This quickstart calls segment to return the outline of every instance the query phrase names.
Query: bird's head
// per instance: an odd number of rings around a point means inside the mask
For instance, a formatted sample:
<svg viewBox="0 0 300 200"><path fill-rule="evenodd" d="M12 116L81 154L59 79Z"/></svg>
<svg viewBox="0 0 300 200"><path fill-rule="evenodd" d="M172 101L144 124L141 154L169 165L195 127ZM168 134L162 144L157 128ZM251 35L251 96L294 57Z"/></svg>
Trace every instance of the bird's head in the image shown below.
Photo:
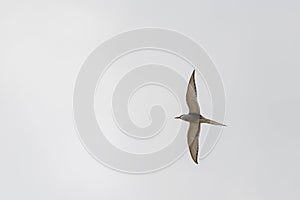
<svg viewBox="0 0 300 200"><path fill-rule="evenodd" d="M180 116L174 118L177 119L182 119L182 116L184 115L180 115Z"/></svg>

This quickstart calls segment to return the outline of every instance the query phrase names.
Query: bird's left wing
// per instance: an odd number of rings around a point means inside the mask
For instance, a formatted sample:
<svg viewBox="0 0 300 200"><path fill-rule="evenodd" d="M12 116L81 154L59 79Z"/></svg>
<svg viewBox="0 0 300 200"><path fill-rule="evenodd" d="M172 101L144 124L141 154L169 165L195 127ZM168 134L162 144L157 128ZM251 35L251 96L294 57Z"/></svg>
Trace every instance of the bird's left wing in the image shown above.
<svg viewBox="0 0 300 200"><path fill-rule="evenodd" d="M192 122L191 122L188 130L188 134L187 136L190 154L195 163L198 164L197 157L198 159L199 145L199 136L201 125L200 123Z"/></svg>
<svg viewBox="0 0 300 200"><path fill-rule="evenodd" d="M197 91L195 83L195 70L194 70L190 78L187 90L186 97L186 101L189 109L189 113L191 113L200 114L200 110L199 105L197 99Z"/></svg>

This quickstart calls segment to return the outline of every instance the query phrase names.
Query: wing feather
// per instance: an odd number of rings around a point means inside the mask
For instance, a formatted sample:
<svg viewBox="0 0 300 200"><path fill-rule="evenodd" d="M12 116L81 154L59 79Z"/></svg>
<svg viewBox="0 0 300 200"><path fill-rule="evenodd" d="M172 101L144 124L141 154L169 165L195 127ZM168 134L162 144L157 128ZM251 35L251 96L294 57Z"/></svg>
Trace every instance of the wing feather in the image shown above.
<svg viewBox="0 0 300 200"><path fill-rule="evenodd" d="M195 70L194 70L190 78L189 83L187 88L186 99L187 104L189 109L189 113L191 113L200 114L200 110L199 105L197 99L197 91L195 81Z"/></svg>
<svg viewBox="0 0 300 200"><path fill-rule="evenodd" d="M199 144L199 136L201 125L200 123L190 123L190 125L188 131L188 136L187 136L190 154L195 163L198 164L197 158L198 160Z"/></svg>

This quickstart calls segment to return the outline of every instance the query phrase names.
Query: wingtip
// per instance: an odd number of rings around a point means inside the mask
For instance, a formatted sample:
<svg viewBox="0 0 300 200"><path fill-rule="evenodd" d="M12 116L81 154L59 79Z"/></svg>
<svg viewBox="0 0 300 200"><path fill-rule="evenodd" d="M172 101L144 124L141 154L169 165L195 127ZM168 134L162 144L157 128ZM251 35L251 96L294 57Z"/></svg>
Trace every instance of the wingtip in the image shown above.
<svg viewBox="0 0 300 200"><path fill-rule="evenodd" d="M197 158L195 159L193 158L194 163L197 164L198 164L198 162Z"/></svg>
<svg viewBox="0 0 300 200"><path fill-rule="evenodd" d="M194 79L195 81L195 69L194 69L191 75L191 79Z"/></svg>

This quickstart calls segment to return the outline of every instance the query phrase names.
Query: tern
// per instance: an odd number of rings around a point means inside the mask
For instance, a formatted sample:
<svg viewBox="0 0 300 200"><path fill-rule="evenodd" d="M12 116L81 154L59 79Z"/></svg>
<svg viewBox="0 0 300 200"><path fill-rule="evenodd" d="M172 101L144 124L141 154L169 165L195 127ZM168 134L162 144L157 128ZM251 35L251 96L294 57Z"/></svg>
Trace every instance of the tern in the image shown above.
<svg viewBox="0 0 300 200"><path fill-rule="evenodd" d="M180 119L186 121L190 123L187 137L189 148L190 154L193 160L197 165L198 163L199 140L199 135L202 122L203 123L222 126L227 126L225 125L220 123L206 118L201 115L200 112L200 108L197 99L197 90L195 82L195 70L194 70L190 78L186 94L186 101L189 109L189 113L187 114L180 115L179 117L175 117L175 119Z"/></svg>

